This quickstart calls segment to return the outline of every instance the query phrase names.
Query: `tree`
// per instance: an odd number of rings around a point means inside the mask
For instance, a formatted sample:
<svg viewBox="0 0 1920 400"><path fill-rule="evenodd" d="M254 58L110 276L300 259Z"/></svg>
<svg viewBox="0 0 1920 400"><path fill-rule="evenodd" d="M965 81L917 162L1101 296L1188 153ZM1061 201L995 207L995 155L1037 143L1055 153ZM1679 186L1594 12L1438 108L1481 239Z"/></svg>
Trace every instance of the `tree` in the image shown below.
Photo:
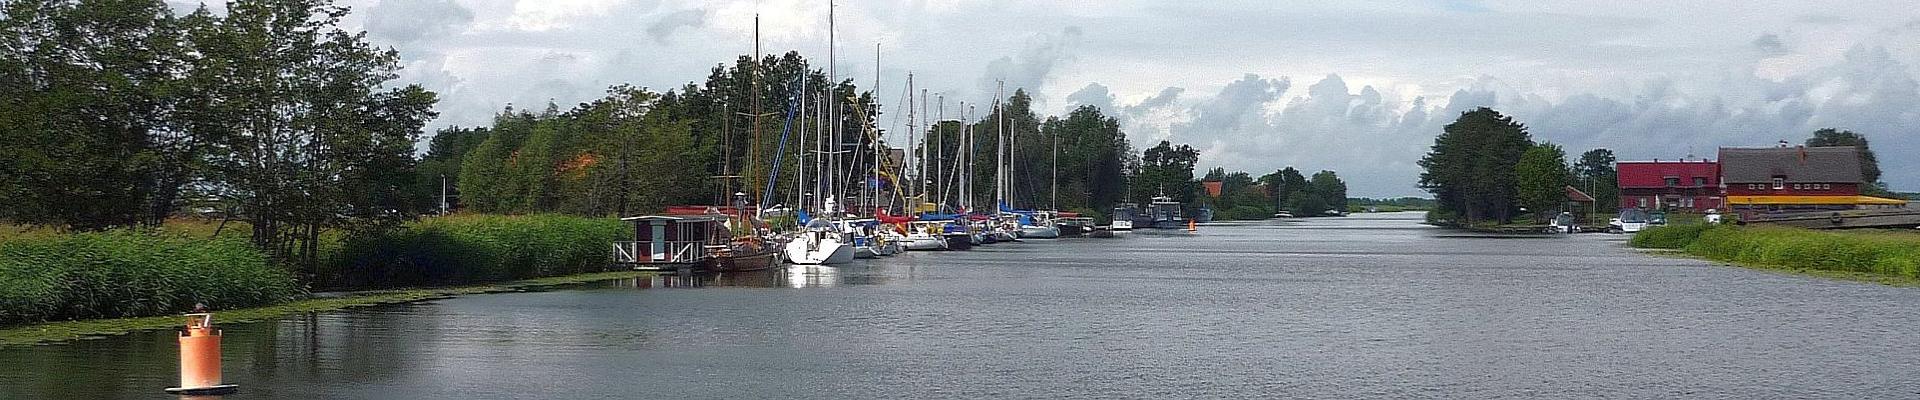
<svg viewBox="0 0 1920 400"><path fill-rule="evenodd" d="M1136 202L1145 203L1155 196L1163 194L1169 195L1179 202L1188 203L1192 202L1194 187L1194 168L1198 161L1198 151L1185 144L1174 146L1169 141L1161 141L1158 145L1145 151L1142 156L1140 170L1136 177L1133 197Z"/></svg>
<svg viewBox="0 0 1920 400"><path fill-rule="evenodd" d="M1308 188L1308 179L1294 167L1287 167L1272 174L1268 174L1261 179L1269 188L1275 201L1276 207L1291 210L1292 201L1295 195Z"/></svg>
<svg viewBox="0 0 1920 400"><path fill-rule="evenodd" d="M1057 138L1059 142L1059 165L1062 208L1106 212L1124 199L1128 193L1126 169L1127 158L1133 152L1116 119L1104 115L1096 106L1082 106L1072 111L1063 119L1050 119L1041 125L1045 136Z"/></svg>
<svg viewBox="0 0 1920 400"><path fill-rule="evenodd" d="M1515 166L1523 154L1533 145L1525 126L1489 108L1483 107L1463 113L1455 122L1446 125L1428 154L1418 163L1426 170L1421 174L1420 185L1435 195L1442 213L1460 215L1469 224L1482 220L1491 220L1503 223L1510 220L1515 206Z"/></svg>
<svg viewBox="0 0 1920 400"><path fill-rule="evenodd" d="M1603 210L1611 210L1619 204L1618 176L1616 166L1617 161L1613 152L1608 149L1601 148L1588 151L1582 154L1579 161L1573 166L1573 172L1581 188L1596 200L1596 204Z"/></svg>
<svg viewBox="0 0 1920 400"><path fill-rule="evenodd" d="M321 230L338 228L388 227L410 216L400 192L410 185L413 147L425 122L433 117L434 95L416 86L384 88L400 68L396 51L366 44L363 33L347 32L336 27L349 10L322 0L237 0L229 3L225 17L216 17L205 6L190 15L185 40L193 46L187 90L196 102L183 127L207 138L211 151L205 161L215 194L239 205L238 216L251 224L253 242L271 256L314 272Z"/></svg>
<svg viewBox="0 0 1920 400"><path fill-rule="evenodd" d="M1515 172L1518 203L1533 213L1535 220L1544 220L1553 216L1550 212L1560 210L1567 200L1564 188L1568 185L1569 174L1564 152L1560 146L1549 143L1540 143L1527 150L1520 159Z"/></svg>
<svg viewBox="0 0 1920 400"><path fill-rule="evenodd" d="M1319 205L1323 208L1322 212L1313 215L1325 214L1325 210L1347 211L1347 186L1337 175L1334 171L1324 170L1313 175L1307 186L1310 188L1309 195L1320 198Z"/></svg>
<svg viewBox="0 0 1920 400"><path fill-rule="evenodd" d="M414 195L426 209L436 209L440 207L439 200L443 183L447 186L449 208L462 208L464 203L457 189L459 185L459 176L464 158L468 153L477 148L491 136L491 130L487 128L472 128L450 127L439 130L429 141L429 150L416 166L416 187Z"/></svg>
<svg viewBox="0 0 1920 400"><path fill-rule="evenodd" d="M0 217L28 223L55 224L85 231L161 221L174 210L176 195L189 178L191 133L171 123L179 97L174 95L186 57L179 40L180 19L175 19L166 3L156 0L25 0L0 3L0 137Z"/></svg>
<svg viewBox="0 0 1920 400"><path fill-rule="evenodd" d="M1882 173L1878 165L1877 158L1871 149L1869 140L1863 135L1847 130L1840 130L1832 128L1825 128L1816 131L1813 137L1806 140L1805 144L1809 147L1855 147L1859 152L1863 189L1874 194L1890 194L1880 181Z"/></svg>

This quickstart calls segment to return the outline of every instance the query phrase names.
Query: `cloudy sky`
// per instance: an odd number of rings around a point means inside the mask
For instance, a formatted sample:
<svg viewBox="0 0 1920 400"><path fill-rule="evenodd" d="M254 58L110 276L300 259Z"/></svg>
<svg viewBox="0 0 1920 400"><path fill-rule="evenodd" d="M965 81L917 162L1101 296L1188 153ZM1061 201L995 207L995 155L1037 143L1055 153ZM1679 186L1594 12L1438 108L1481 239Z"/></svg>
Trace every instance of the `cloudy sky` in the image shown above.
<svg viewBox="0 0 1920 400"><path fill-rule="evenodd" d="M1851 129L1870 136L1895 189L1920 190L1920 65L1920 12L1911 0L1827 2L1753 0L1713 2L1523 1L1149 1L847 0L838 6L838 74L869 85L877 75L889 113L911 71L921 87L969 102L988 101L996 79L1034 93L1042 110L1058 115L1080 104L1092 104L1121 117L1137 147L1166 139L1202 149L1201 167L1219 166L1261 174L1286 166L1339 170L1357 196L1417 195L1417 160L1443 125L1470 107L1492 106L1526 123L1536 138L1559 143L1575 154L1596 147L1614 148L1624 160L1712 156L1718 146L1760 146L1783 140L1799 141L1821 126ZM797 50L821 60L827 55L827 0L348 0L355 13L346 24L368 31L372 41L399 49L407 62L403 79L442 93L440 125L483 125L503 106L569 105L596 97L610 84L626 83L666 90L704 77L711 66L752 50L753 17L759 13L765 52ZM876 75L874 45L882 52Z"/></svg>

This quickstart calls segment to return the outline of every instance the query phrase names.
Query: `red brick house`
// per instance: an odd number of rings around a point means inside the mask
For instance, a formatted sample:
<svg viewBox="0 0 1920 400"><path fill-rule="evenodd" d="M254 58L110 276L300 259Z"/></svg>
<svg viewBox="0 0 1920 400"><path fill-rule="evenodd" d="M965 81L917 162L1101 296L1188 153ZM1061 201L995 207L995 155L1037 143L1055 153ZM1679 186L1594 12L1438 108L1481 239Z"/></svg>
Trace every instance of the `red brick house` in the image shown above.
<svg viewBox="0 0 1920 400"><path fill-rule="evenodd" d="M1687 161L1622 161L1617 164L1618 185L1620 190L1620 208L1693 212L1724 208L1725 204L1721 186L1720 164L1710 160Z"/></svg>

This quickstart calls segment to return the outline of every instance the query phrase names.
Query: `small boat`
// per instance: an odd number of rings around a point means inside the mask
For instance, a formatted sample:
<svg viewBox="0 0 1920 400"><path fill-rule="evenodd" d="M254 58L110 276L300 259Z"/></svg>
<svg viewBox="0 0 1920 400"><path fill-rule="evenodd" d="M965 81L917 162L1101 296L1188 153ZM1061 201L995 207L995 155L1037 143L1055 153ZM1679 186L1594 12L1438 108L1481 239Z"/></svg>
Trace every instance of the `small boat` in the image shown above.
<svg viewBox="0 0 1920 400"><path fill-rule="evenodd" d="M1027 215L1020 215L1019 234L1020 238L1053 239L1058 238L1063 234L1058 226L1058 220L1054 217L1055 213L1050 211L1037 211Z"/></svg>
<svg viewBox="0 0 1920 400"><path fill-rule="evenodd" d="M938 221L915 221L908 223L907 233L903 237L904 246L907 250L916 251L950 250L947 236L944 233L946 222Z"/></svg>
<svg viewBox="0 0 1920 400"><path fill-rule="evenodd" d="M1130 204L1117 207L1112 211L1109 229L1113 231L1129 231L1134 228L1133 221L1139 210Z"/></svg>
<svg viewBox="0 0 1920 400"><path fill-rule="evenodd" d="M1056 226L1061 236L1077 236L1089 233L1094 229L1094 219L1086 217L1066 217L1060 219Z"/></svg>

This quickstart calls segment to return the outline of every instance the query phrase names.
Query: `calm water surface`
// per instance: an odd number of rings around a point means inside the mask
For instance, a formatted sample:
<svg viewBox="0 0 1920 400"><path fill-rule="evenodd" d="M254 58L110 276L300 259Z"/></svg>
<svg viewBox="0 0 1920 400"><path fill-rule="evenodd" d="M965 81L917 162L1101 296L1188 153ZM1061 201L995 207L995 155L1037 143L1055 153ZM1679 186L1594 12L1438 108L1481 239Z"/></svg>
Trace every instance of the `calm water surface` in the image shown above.
<svg viewBox="0 0 1920 400"><path fill-rule="evenodd" d="M1674 398L1920 398L1920 290L1792 276L1639 254L1611 235L1546 238L1484 237L1421 227L1416 214L1204 226L1198 235L1138 233L1115 239L1076 239L995 245L968 252L911 254L841 267L797 267L757 274L689 279L653 277L547 292L482 295L226 326L226 374L245 391L229 398L449 399L589 398ZM160 398L176 378L176 345L167 331L0 351L0 398Z"/></svg>

